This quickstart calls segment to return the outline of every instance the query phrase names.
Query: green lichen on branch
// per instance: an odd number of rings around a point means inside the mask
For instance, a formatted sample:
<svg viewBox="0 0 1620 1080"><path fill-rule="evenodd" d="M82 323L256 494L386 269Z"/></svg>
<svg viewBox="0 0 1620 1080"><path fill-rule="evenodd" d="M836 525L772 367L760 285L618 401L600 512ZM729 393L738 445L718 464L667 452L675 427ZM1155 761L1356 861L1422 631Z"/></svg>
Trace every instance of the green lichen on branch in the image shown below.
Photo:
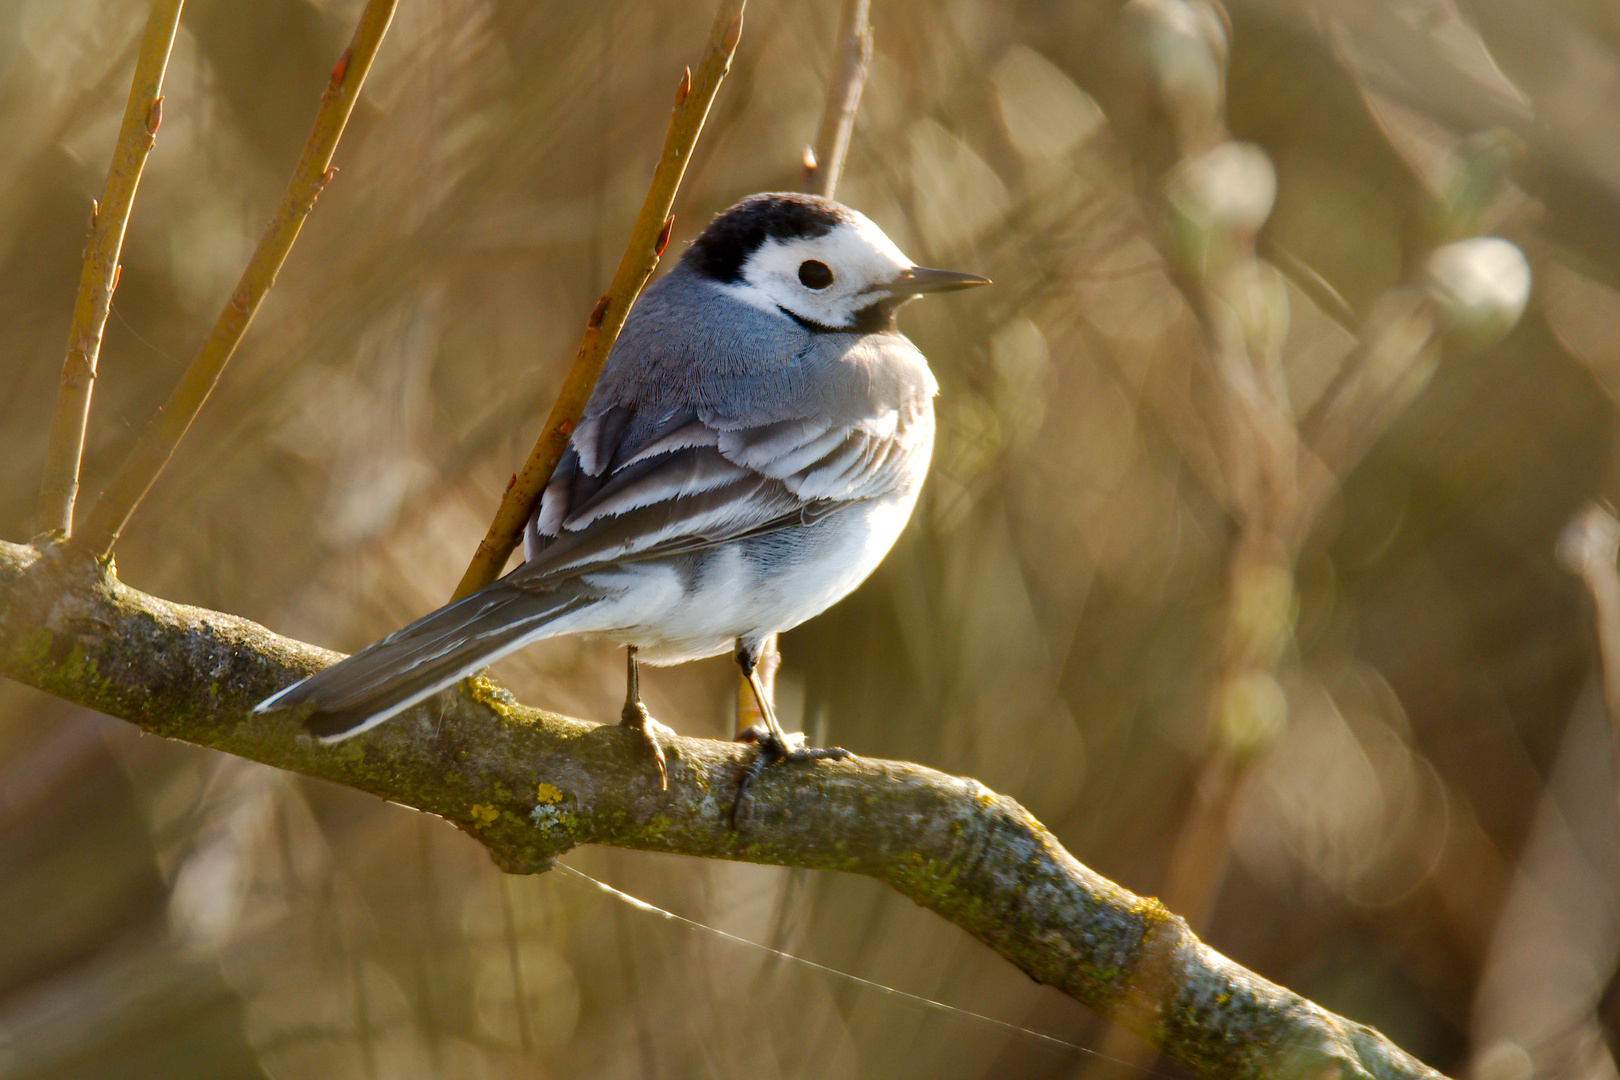
<svg viewBox="0 0 1620 1080"><path fill-rule="evenodd" d="M444 817L478 840L508 872L542 872L569 849L585 843L867 874L958 925L1034 978L1131 1025L1176 1059L1211 1078L1439 1077L1386 1040L1248 972L1198 941L1181 920L1083 867L1019 804L974 782L910 764L861 758L766 769L751 790L734 829L730 802L753 748L679 736L667 742L669 790L661 790L643 742L634 733L522 706L491 680L471 680L355 740L323 747L280 714L254 715L251 707L274 690L333 661L335 654L276 634L237 616L163 601L121 584L86 550L65 542L42 549L0 542L0 674L163 735L349 786Z"/></svg>

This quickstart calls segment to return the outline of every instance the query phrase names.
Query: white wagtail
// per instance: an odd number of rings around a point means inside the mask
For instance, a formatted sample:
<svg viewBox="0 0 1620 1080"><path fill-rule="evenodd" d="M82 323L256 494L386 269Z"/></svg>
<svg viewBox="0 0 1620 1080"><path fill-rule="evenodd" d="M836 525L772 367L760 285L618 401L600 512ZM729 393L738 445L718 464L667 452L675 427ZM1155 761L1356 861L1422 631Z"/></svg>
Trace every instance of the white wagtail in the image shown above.
<svg viewBox="0 0 1620 1080"><path fill-rule="evenodd" d="M808 750L784 734L754 671L765 638L809 620L849 593L872 572L896 540L917 501L933 448L935 379L917 348L896 329L896 309L919 295L988 283L984 277L915 266L868 218L835 202L806 194L768 193L748 197L716 217L666 276L647 290L630 313L569 444L525 533L525 562L503 578L261 702L255 711L305 706L307 728L327 743L358 735L530 641L567 633L597 634L630 647L624 723L647 731L648 716L638 697L637 658L662 666L733 651L767 721L759 761L844 756L842 749ZM663 754L649 732L662 771Z"/></svg>

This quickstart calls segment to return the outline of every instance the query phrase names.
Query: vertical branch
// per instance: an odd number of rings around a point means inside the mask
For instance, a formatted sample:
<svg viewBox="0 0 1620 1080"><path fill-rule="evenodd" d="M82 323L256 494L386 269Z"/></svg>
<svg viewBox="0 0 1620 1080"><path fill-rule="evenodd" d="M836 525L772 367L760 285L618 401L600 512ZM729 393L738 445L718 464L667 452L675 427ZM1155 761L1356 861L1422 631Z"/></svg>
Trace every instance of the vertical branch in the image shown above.
<svg viewBox="0 0 1620 1080"><path fill-rule="evenodd" d="M1218 892L1228 858L1227 826L1233 801L1249 765L1286 728L1288 704L1277 675L1294 636L1294 544L1299 513L1300 434L1283 371L1283 347L1289 319L1289 298L1279 273L1256 254L1256 241L1275 204L1276 178L1270 160L1258 146L1229 141L1225 125L1225 73L1229 34L1223 11L1207 0L1132 0L1124 12L1155 97L1168 119L1180 157L1163 180L1163 246L1176 283L1201 324L1207 350L1210 421L1219 436L1221 492L1236 529L1228 560L1217 672L1208 703L1209 744L1196 794L1176 840L1162 892L1165 903L1201 927Z"/></svg>
<svg viewBox="0 0 1620 1080"><path fill-rule="evenodd" d="M872 53L873 39L868 22L870 0L843 0L835 42L835 57L815 146L805 148L804 191L833 199L843 170ZM739 677L736 695L736 729L738 733L765 721L746 678ZM775 679L781 663L777 634L772 634L763 642L758 663L760 681L768 697L774 700Z"/></svg>
<svg viewBox="0 0 1620 1080"><path fill-rule="evenodd" d="M1167 121L1177 159L1164 175L1152 176L1163 213L1162 247L1176 284L1201 325L1208 355L1211 427L1219 433L1220 494L1235 526L1220 630L1219 665L1208 703L1208 742L1194 800L1176 838L1160 896L1197 929L1208 919L1230 859L1229 819L1244 777L1289 725L1289 703L1280 678L1294 641L1298 552L1340 481L1425 386L1439 359L1441 343L1477 347L1494 342L1517 322L1529 293L1529 271L1521 253L1505 241L1480 237L1439 247L1424 261L1421 279L1393 288L1373 306L1339 378L1302 422L1289 400L1283 360L1290 301L1280 272L1257 255L1256 242L1273 208L1277 177L1261 147L1230 141L1225 125L1226 65L1231 27L1218 0L1129 0L1122 11L1148 95ZM1137 1062L1141 1051L1119 1041L1117 1028L1104 1045L1104 1054ZM1464 208L1456 207L1451 219L1466 229ZM1140 157L1158 160L1151 140Z"/></svg>
<svg viewBox="0 0 1620 1080"><path fill-rule="evenodd" d="M873 40L868 21L870 0L844 0L840 15L835 46L835 62L814 147L806 154L804 190L832 199L841 177L872 53Z"/></svg>
<svg viewBox="0 0 1620 1080"><path fill-rule="evenodd" d="M85 537L102 558L107 558L128 521L203 406L285 260L320 192L337 172L329 165L398 0L367 0L348 48L334 66L310 135L281 204L210 333L170 396L143 432L114 479L92 509Z"/></svg>
<svg viewBox="0 0 1620 1080"><path fill-rule="evenodd" d="M1340 374L1300 425L1311 467L1304 471L1298 540L1337 489L1338 479L1350 473L1364 454L1425 388L1444 352L1478 351L1498 341L1516 325L1525 310L1531 290L1531 270L1521 251L1511 242L1495 237L1477 236L1442 245L1427 254L1415 279L1389 290L1375 303L1362 328L1359 341Z"/></svg>
<svg viewBox="0 0 1620 1080"><path fill-rule="evenodd" d="M728 70L742 29L745 0L722 0L709 36L707 49L695 73L689 67L679 85L663 149L647 194L610 287L591 313L574 361L542 431L521 471L514 476L486 533L454 593L456 600L496 580L515 547L581 416L597 378L630 309L653 272L670 238L673 201L716 93Z"/></svg>
<svg viewBox="0 0 1620 1080"><path fill-rule="evenodd" d="M1594 627L1599 648L1599 678L1609 723L1611 765L1615 778L1620 779L1620 572L1617 568L1617 558L1620 554L1620 522L1608 508L1593 502L1565 527L1558 541L1557 555L1564 568L1582 579L1593 602Z"/></svg>
<svg viewBox="0 0 1620 1080"><path fill-rule="evenodd" d="M85 433L101 341L119 271L119 258L135 194L162 117L162 84L184 0L153 0L143 35L126 107L101 202L93 206L58 398L47 447L37 511L37 531L65 536L71 533Z"/></svg>
<svg viewBox="0 0 1620 1080"><path fill-rule="evenodd" d="M1257 256L1256 243L1273 207L1277 180L1268 156L1258 146L1230 141L1225 125L1225 74L1231 28L1217 0L1130 0L1123 11L1149 94L1166 118L1179 158L1162 178L1162 245L1176 283L1201 325L1207 349L1211 428L1219 432L1220 492L1236 528L1230 553L1218 668L1208 710L1210 743L1196 799L1174 849L1162 899L1198 927L1217 894L1227 859L1226 823L1238 787L1251 764L1287 729L1290 708L1279 677L1293 642L1297 554L1340 482L1423 389L1446 348L1483 348L1515 326L1529 296L1529 268L1516 246L1483 236L1449 243L1427 254L1415 278L1388 291L1371 308L1339 377L1303 420L1290 403L1282 356L1289 317L1289 296L1279 270ZM1479 224L1478 193L1441 207L1448 235L1464 235ZM1487 184L1505 183L1503 168L1483 169Z"/></svg>

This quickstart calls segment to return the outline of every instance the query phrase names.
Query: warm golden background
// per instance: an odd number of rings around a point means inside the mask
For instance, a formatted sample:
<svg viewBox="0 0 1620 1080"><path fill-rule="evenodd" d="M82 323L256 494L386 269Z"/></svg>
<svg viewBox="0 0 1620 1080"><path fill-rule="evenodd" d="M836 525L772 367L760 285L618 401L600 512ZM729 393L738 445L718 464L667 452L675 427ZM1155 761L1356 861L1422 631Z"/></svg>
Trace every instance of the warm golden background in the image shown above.
<svg viewBox="0 0 1620 1080"><path fill-rule="evenodd" d="M1589 603L1553 555L1559 533L1590 498L1614 497L1620 282L1620 7L1595 0L1234 0L1228 123L1272 155L1280 192L1261 250L1292 269L1285 371L1299 412L1329 385L1350 343L1314 270L1358 319L1420 262L1460 138L1506 128L1510 185L1478 217L1530 255L1538 289L1518 330L1492 349L1449 354L1318 522L1298 561L1298 633L1279 666L1290 712L1240 784L1209 873L1205 937L1241 963L1388 1034L1437 1068L1486 1080L1615 1076L1617 809ZM818 740L972 776L1021 800L1086 863L1140 893L1162 893L1213 745L1208 719L1232 537L1198 393L1203 337L1157 255L1156 140L1111 3L874 0L876 54L840 196L872 217L918 262L990 274L996 288L914 305L901 319L943 384L937 461L915 520L881 571L851 599L784 639L783 710ZM361 795L175 743L9 684L0 688L0 1077L1049 1077L1145 1075L908 1002L630 908L567 877L503 878L474 843L436 820ZM337 157L339 168L233 365L118 550L121 577L147 592L243 614L300 639L351 650L446 599L553 395L582 323L612 271L653 164L681 66L697 60L713 11L708 1L404 0ZM84 480L92 497L200 342L273 209L358 10L356 0L195 0L186 10L165 89L164 123L136 204L96 388ZM136 0L0 0L0 536L26 540L91 197L100 195L146 6ZM1141 1061L1079 1005L1037 986L948 924L864 879L587 849L567 861L676 912L866 978ZM820 113L838 4L753 0L737 58L678 202L675 248L740 195L793 186ZM623 694L620 654L564 640L500 665L524 700L605 721ZM649 675L653 713L687 734L725 735L734 668L722 659Z"/></svg>

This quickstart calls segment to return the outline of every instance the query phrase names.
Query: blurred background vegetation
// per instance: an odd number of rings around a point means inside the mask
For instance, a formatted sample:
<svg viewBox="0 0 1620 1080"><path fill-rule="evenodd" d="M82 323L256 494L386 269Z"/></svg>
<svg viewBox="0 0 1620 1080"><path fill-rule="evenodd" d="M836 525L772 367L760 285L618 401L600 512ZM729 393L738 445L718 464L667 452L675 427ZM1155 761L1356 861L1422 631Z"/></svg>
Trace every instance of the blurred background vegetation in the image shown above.
<svg viewBox="0 0 1620 1080"><path fill-rule="evenodd" d="M1288 707L1234 759L1212 714L1239 531L1208 399L1208 338L1162 246L1160 176L1177 157L1113 3L875 0L876 52L840 197L870 215L918 262L990 274L996 288L907 310L902 319L942 382L937 460L915 520L885 565L854 597L783 640L782 710L817 740L972 776L1023 801L1084 863L1146 895L1197 865L1203 936L1244 965L1388 1034L1435 1067L1484 1080L1613 1075L1620 829L1590 603L1553 554L1560 532L1590 499L1614 499L1620 310L1620 6L1595 0L1233 0L1225 122L1275 163L1278 199L1258 249L1288 274L1280 357L1292 411L1302 415L1334 384L1364 320L1458 218L1515 241L1533 264L1537 289L1517 330L1489 349L1448 349L1424 391L1390 420L1287 562L1297 616L1272 669ZM9 684L0 685L0 1077L923 1077L1144 1075L848 982L635 910L561 874L505 879L472 842L436 820L350 792L180 744ZM651 169L681 66L698 58L713 10L707 0L639 4L405 0L364 90L330 184L226 377L118 549L123 580L164 597L240 613L294 637L349 651L446 600L558 386L584 318L610 276ZM192 0L170 65L162 130L133 213L94 401L84 486L101 485L197 347L272 211L360 5L353 0ZM137 0L0 0L0 536L27 539L90 201L101 192L146 5ZM1035 985L954 928L864 878L587 849L567 861L678 913L879 982L1150 1064L1076 1003ZM753 0L739 51L677 205L676 248L742 194L794 186L821 109L838 5ZM623 658L605 646L558 640L499 665L523 700L591 719L617 716ZM653 714L687 734L726 736L735 669L724 659L651 673L643 686Z"/></svg>

